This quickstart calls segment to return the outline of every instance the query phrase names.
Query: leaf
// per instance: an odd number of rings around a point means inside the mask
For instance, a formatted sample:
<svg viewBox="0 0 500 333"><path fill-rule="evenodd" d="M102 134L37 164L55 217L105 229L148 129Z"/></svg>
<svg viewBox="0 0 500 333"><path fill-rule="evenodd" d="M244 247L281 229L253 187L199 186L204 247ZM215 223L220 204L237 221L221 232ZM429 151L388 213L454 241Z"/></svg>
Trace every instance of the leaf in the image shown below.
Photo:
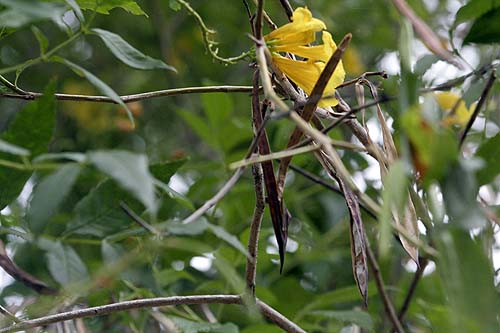
<svg viewBox="0 0 500 333"><path fill-rule="evenodd" d="M182 8L180 3L178 1L174 0L169 0L169 7L174 11L178 11Z"/></svg>
<svg viewBox="0 0 500 333"><path fill-rule="evenodd" d="M165 229L169 234L178 235L185 235L194 236L202 234L209 226L205 219L200 219L192 223L185 224L180 222L172 221L168 221L162 225L159 225Z"/></svg>
<svg viewBox="0 0 500 333"><path fill-rule="evenodd" d="M66 228L65 235L77 234L92 235L101 238L114 234L128 227L130 224L128 217L119 206L120 201L126 201L131 208L135 209L134 201L130 200L126 197L126 193L122 193L121 189L112 180L105 180L99 184L94 188L75 205L74 212L74 217L68 223Z"/></svg>
<svg viewBox="0 0 500 333"><path fill-rule="evenodd" d="M130 121L135 126L132 112L130 110L117 93L110 87L93 74L81 67L65 59L60 59L54 58L54 60L59 61L71 68L77 74L84 77L93 85L105 95L112 99L116 103L123 107L126 111Z"/></svg>
<svg viewBox="0 0 500 333"><path fill-rule="evenodd" d="M72 8L75 13L75 14L80 21L80 23L84 23L85 21L83 14L80 7L76 1L74 0L65 0L66 3Z"/></svg>
<svg viewBox="0 0 500 333"><path fill-rule="evenodd" d="M459 24L466 21L477 18L481 16L491 10L497 7L500 7L500 1L496 0L470 0L463 6L459 9L456 15L454 25L455 27Z"/></svg>
<svg viewBox="0 0 500 333"><path fill-rule="evenodd" d="M97 12L101 14L109 14L109 11L116 8L121 8L134 15L143 15L147 17L147 15L135 1L129 0L104 0L106 1L98 0L76 0L79 5L82 9L92 10Z"/></svg>
<svg viewBox="0 0 500 333"><path fill-rule="evenodd" d="M13 262L9 257L6 251L4 243L0 239L0 265L5 272L6 272L16 280L24 284L30 288L41 294L54 294L58 292L49 286L45 283L22 269Z"/></svg>
<svg viewBox="0 0 500 333"><path fill-rule="evenodd" d="M211 224L208 223L208 230L210 230L213 234L233 247L238 250L248 258L249 258L249 255L246 247L241 243L237 237L229 233L223 228L222 227ZM196 220L198 221L192 222L193 223L197 223L201 220Z"/></svg>
<svg viewBox="0 0 500 333"><path fill-rule="evenodd" d="M500 165L498 162L498 156L500 156L500 132L498 134L482 142L477 151L476 156L482 159L485 163L483 167L478 171L477 176L477 180L480 185L488 184L498 177L500 173Z"/></svg>
<svg viewBox="0 0 500 333"><path fill-rule="evenodd" d="M373 330L373 321L369 313L362 311L355 310L353 311L312 311L309 315L317 318L330 319L334 319L341 322L345 324L354 324L368 330Z"/></svg>
<svg viewBox="0 0 500 333"><path fill-rule="evenodd" d="M64 245L59 241L54 241L44 238L40 238L38 241L38 246L42 249L46 251L46 255L48 262L48 269L55 280L62 285L66 286L70 284L84 281L89 278L87 268L81 259L72 247L68 245Z"/></svg>
<svg viewBox="0 0 500 333"><path fill-rule="evenodd" d="M417 75L421 75L425 74L427 70L431 68L432 65L436 63L439 59L440 58L433 54L427 54L422 57L416 62L414 71Z"/></svg>
<svg viewBox="0 0 500 333"><path fill-rule="evenodd" d="M421 111L416 108L410 108L401 118L401 124L409 139L413 161L416 169L423 181L424 186L430 185L434 180L438 180L442 178L453 163L457 160L458 154L458 142L453 132L442 128L438 128L424 118Z"/></svg>
<svg viewBox="0 0 500 333"><path fill-rule="evenodd" d="M478 18L473 24L464 40L464 44L469 43L487 44L500 43L500 26L498 23L500 20L500 6L486 13Z"/></svg>
<svg viewBox="0 0 500 333"><path fill-rule="evenodd" d="M409 185L406 168L402 161L398 161L390 167L388 172L383 179L384 189L382 194L383 202L382 208L378 218L380 225L380 236L379 247L381 256L388 256L390 240L392 232L391 224L394 218L395 223L401 225L407 230L409 234L417 238L419 234L416 219L412 224L411 213L408 208L410 204L408 200L407 186ZM418 249L410 243L404 237L400 237L403 246L410 256L418 263Z"/></svg>
<svg viewBox="0 0 500 333"><path fill-rule="evenodd" d="M472 240L468 230L447 229L440 232L438 244L440 259L439 271L443 288L446 294L450 310L447 318L450 322L454 332L459 333L479 332L486 333L498 332L498 310L500 306L497 292L494 286L494 274L490 261L484 251L486 244L482 244L477 241Z"/></svg>
<svg viewBox="0 0 500 333"><path fill-rule="evenodd" d="M40 162L50 160L68 160L79 163L84 163L86 160L86 155L82 154L83 153L69 152L63 152L61 153L49 153L40 155L33 159L33 162Z"/></svg>
<svg viewBox="0 0 500 333"><path fill-rule="evenodd" d="M0 4L8 8L0 12L0 27L18 28L34 22L46 20L51 20L57 23L61 21L63 15L66 10L66 6L59 4L39 1L21 0L0 0Z"/></svg>
<svg viewBox="0 0 500 333"><path fill-rule="evenodd" d="M189 159L185 158L176 160L163 162L151 165L150 166L150 170L153 176L157 179L166 184L168 184L172 176L176 173L178 169L182 167Z"/></svg>
<svg viewBox="0 0 500 333"><path fill-rule="evenodd" d="M486 226L487 222L478 205L476 198L479 191L479 187L475 179L474 172L474 166L470 165L465 161L460 161L453 166L445 178L441 183L443 198L447 213L450 219L450 223L461 226L466 229L479 228Z"/></svg>
<svg viewBox="0 0 500 333"><path fill-rule="evenodd" d="M214 260L214 264L219 272L226 282L231 291L237 294L240 294L244 292L246 287L245 282L237 272L235 267L222 256L221 251L216 252L216 259Z"/></svg>
<svg viewBox="0 0 500 333"><path fill-rule="evenodd" d="M163 61L155 59L145 55L125 41L121 36L106 30L96 28L91 30L100 37L111 52L120 60L124 63L133 68L146 70L149 69L165 69L177 72L175 68L164 63Z"/></svg>
<svg viewBox="0 0 500 333"><path fill-rule="evenodd" d="M32 156L36 156L47 151L48 145L51 139L54 128L55 120L55 101L54 97L55 87L55 83L51 82L46 88L43 95L38 99L27 104L22 111L18 112L15 118L0 138L9 144L19 146L31 152ZM19 194L31 175L31 172L0 167L0 201L0 209L11 203ZM4 156L0 152L0 157Z"/></svg>
<svg viewBox="0 0 500 333"><path fill-rule="evenodd" d="M53 173L42 179L40 183L36 185L32 193L30 202L26 217L31 231L36 234L42 233L48 221L57 211L60 206L71 190L80 172L81 168L78 164L71 163L63 166Z"/></svg>
<svg viewBox="0 0 500 333"><path fill-rule="evenodd" d="M239 331L238 327L232 323L220 324L219 323L197 322L191 321L183 318L174 316L169 317L173 321L181 333L238 333Z"/></svg>
<svg viewBox="0 0 500 333"><path fill-rule="evenodd" d="M164 288L181 280L187 280L191 282L196 283L196 278L185 270L179 271L172 269L165 269L154 274L156 282L160 288Z"/></svg>
<svg viewBox="0 0 500 333"><path fill-rule="evenodd" d="M40 51L40 55L44 55L46 52L48 48L49 44L49 42L47 38L40 29L35 26L32 26L31 29L36 38L38 42Z"/></svg>
<svg viewBox="0 0 500 333"><path fill-rule="evenodd" d="M154 190L154 178L150 173L148 167L148 161L146 155L132 153L127 151L113 150L103 150L101 151L95 151L88 153L89 161L97 167L102 172L108 175L116 181L123 188L127 190L147 207L153 215L156 213L158 206Z"/></svg>
<svg viewBox="0 0 500 333"><path fill-rule="evenodd" d="M0 139L0 152L3 152L19 156L28 156L31 154L28 150L9 143L5 141Z"/></svg>

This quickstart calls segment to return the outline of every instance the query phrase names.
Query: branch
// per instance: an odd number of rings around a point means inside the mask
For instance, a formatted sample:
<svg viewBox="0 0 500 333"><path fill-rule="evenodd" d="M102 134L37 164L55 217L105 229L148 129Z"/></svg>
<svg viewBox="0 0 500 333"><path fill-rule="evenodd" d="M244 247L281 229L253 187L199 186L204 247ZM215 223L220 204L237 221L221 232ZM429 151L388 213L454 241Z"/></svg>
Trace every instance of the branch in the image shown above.
<svg viewBox="0 0 500 333"><path fill-rule="evenodd" d="M129 95L124 95L120 97L124 103L128 103L155 98L187 94L208 93L249 93L253 90L251 86L236 86L226 85L224 86L189 87L154 91ZM56 92L55 97L58 100L95 102L116 104L116 102L110 98L106 96L78 95L57 93ZM25 92L25 94L5 93L0 93L0 98L10 98L28 100L34 100L40 98L44 94L36 92Z"/></svg>
<svg viewBox="0 0 500 333"><path fill-rule="evenodd" d="M479 113L479 112L486 100L491 90L496 79L496 71L497 70L493 69L484 89L476 106L473 113L461 135L460 142L460 147L462 146L468 133L472 126Z"/></svg>
<svg viewBox="0 0 500 333"><path fill-rule="evenodd" d="M382 299L385 311L389 319L392 323L397 333L405 333L401 323L397 315L391 300L390 299L385 288L384 282L380 270L379 266L376 260L375 256L370 247L369 243L367 241L366 246L368 261L372 269L377 288Z"/></svg>
<svg viewBox="0 0 500 333"><path fill-rule="evenodd" d="M428 263L428 260L424 258L420 258L419 263L417 270L414 275L412 282L409 289L402 306L398 313L398 317L401 322L403 319L408 309L417 286L419 281L423 275L423 273Z"/></svg>
<svg viewBox="0 0 500 333"><path fill-rule="evenodd" d="M312 182L324 187L329 190L338 194L344 197L344 194L339 188L317 176L295 165L290 164L289 168L294 171L301 175ZM374 219L377 219L377 215L368 207L361 201L359 203L361 208Z"/></svg>
<svg viewBox="0 0 500 333"><path fill-rule="evenodd" d="M5 246L2 240L0 240L0 266L13 278L17 281L23 284L27 287L34 290L38 293L48 295L53 295L57 293L57 290L49 286L32 275L22 269L13 262L9 257L5 249Z"/></svg>
<svg viewBox="0 0 500 333"><path fill-rule="evenodd" d="M317 106L323 94L324 90L340 61L352 38L352 36L349 32L342 40L326 64L320 76L315 84L302 112L301 116L307 124L313 116ZM293 156L291 156L281 159L278 174L278 187L280 198L283 194L287 170ZM303 134L302 130L297 125L291 135L288 142L287 147L291 147L298 143Z"/></svg>
<svg viewBox="0 0 500 333"><path fill-rule="evenodd" d="M178 296L168 297L150 298L119 302L105 305L75 310L24 321L6 328L0 329L0 333L7 333L23 331L37 327L45 326L51 324L80 318L101 316L113 313L135 309L169 306L176 305L215 304L236 304L240 305L243 303L241 297L237 295L200 295L196 296ZM262 301L257 300L257 305L261 313L268 319L287 332L292 333L307 333L297 325Z"/></svg>
<svg viewBox="0 0 500 333"><path fill-rule="evenodd" d="M160 236L160 232L153 226L147 222L145 221L130 208L125 202L121 201L120 201L119 205L124 212L128 216L135 222L142 227L147 231L156 236Z"/></svg>
<svg viewBox="0 0 500 333"><path fill-rule="evenodd" d="M280 0L280 2L285 11L287 16L290 22L293 15L293 9L288 0Z"/></svg>
<svg viewBox="0 0 500 333"><path fill-rule="evenodd" d="M263 186L263 178L262 167L259 165L254 165L252 168L254 179L254 184L256 199L255 207L251 225L250 228L250 234L248 242L248 249L249 257L247 257L246 274L246 282L248 291L252 293L252 296L255 296L255 287L258 247L259 236L261 224L265 208L265 202Z"/></svg>
<svg viewBox="0 0 500 333"><path fill-rule="evenodd" d="M184 219L182 223L190 223L198 219L204 214L219 201L229 192L239 179L245 170L246 166L242 166L236 170L232 177L227 181L215 195L189 216ZM261 126L257 130L249 149L245 157L246 158L250 157L254 153L258 143L261 136L264 132L265 127L269 119L270 118L266 116L263 120Z"/></svg>

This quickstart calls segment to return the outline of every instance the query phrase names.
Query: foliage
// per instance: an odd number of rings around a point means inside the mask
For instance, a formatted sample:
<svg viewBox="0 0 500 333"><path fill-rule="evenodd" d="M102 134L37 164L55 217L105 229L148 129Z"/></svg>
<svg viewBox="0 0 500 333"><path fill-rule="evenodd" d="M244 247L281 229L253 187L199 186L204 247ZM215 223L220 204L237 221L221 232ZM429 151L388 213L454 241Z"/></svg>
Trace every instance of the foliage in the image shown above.
<svg viewBox="0 0 500 333"><path fill-rule="evenodd" d="M292 43L304 25L296 24L284 47L266 36L276 66L314 97L309 102L293 84L285 85L278 70L270 77L280 97L273 99L265 84L252 79L262 46L246 35L254 32L258 1L0 0L0 265L13 279L0 275L2 313L0 333L20 321L87 307L158 297L205 295L241 295L240 305L211 303L162 307L155 305L67 321L66 328L84 327L90 332L280 332L283 328L261 306L270 306L307 332L388 332L400 322L405 332L498 332L500 325L499 263L500 189L500 86L497 82L500 1L483 0L430 2L407 0L415 15L405 15L396 4L406 1L288 1L293 8L307 6L315 18L311 36L327 28L337 42L349 31L354 36L326 90L315 94L320 75L337 47L324 30L324 44ZM328 135L306 129L318 146L294 158L287 174L278 171L278 162L261 161L265 178L260 180L259 169L232 170L231 163L250 157L248 151L257 131L261 108L277 115L261 119L267 123L258 140L260 155L289 148L296 124L289 110L303 105L305 111L338 104L324 119L311 121L318 128L334 124ZM259 232L255 286L247 274L252 258L251 241L259 210L259 198L266 206ZM287 23L286 1L265 1L266 16L282 27ZM284 51L304 56L304 51L322 58L290 60ZM231 191L209 204L210 199L226 184ZM348 111L340 96L356 115L339 122L338 117ZM250 96L254 83L265 86L258 98ZM51 323L46 331L61 331L63 323ZM354 84L338 87L343 73ZM313 74L302 77L299 68L314 68ZM286 257L280 274L280 249ZM450 45L435 46L436 37ZM264 36L271 35L264 19ZM274 237L281 230L284 243ZM355 108L374 101L370 107ZM276 188L269 193L270 180Z"/></svg>

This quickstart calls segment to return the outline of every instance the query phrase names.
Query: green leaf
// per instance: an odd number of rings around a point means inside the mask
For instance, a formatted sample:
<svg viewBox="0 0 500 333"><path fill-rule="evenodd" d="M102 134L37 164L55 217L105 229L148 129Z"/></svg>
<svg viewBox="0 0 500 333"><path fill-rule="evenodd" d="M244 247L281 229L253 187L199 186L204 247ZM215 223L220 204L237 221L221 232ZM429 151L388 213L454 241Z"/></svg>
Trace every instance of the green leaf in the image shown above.
<svg viewBox="0 0 500 333"><path fill-rule="evenodd" d="M5 141L0 139L0 152L3 152L19 156L28 156L31 154L28 150L9 143Z"/></svg>
<svg viewBox="0 0 500 333"><path fill-rule="evenodd" d="M168 184L171 178L177 171L181 167L189 160L185 158L176 160L163 162L151 165L150 170L153 176L157 179L166 184Z"/></svg>
<svg viewBox="0 0 500 333"><path fill-rule="evenodd" d="M391 223L393 220L393 212L401 216L408 196L407 193L407 187L409 183L405 166L402 161L398 161L392 165L383 179L384 189L382 194L383 202L382 208L378 218L380 226L380 235L379 248L381 257L388 255L391 236Z"/></svg>
<svg viewBox="0 0 500 333"><path fill-rule="evenodd" d="M495 8L500 6L500 1L496 0L471 0L466 4L459 9L456 15L455 19L454 26L456 26L461 23L469 20L478 18L489 11Z"/></svg>
<svg viewBox="0 0 500 333"><path fill-rule="evenodd" d="M490 44L495 43L500 43L500 24L497 23L500 22L500 7L492 10L479 17L473 24L464 40L464 44L467 43Z"/></svg>
<svg viewBox="0 0 500 333"><path fill-rule="evenodd" d="M80 21L82 23L86 22L85 21L83 14L80 7L76 1L74 0L65 0L66 3L72 8L75 13L75 14Z"/></svg>
<svg viewBox="0 0 500 333"><path fill-rule="evenodd" d="M483 167L479 170L477 174L477 178L479 185L487 184L493 181L500 173L500 165L498 162L498 158L500 155L500 132L497 135L486 140L480 145L477 151L476 156L482 159L485 163Z"/></svg>
<svg viewBox="0 0 500 333"><path fill-rule="evenodd" d="M471 238L468 230L445 230L441 232L438 243L440 256L439 269L442 285L446 293L450 308L448 319L455 333L465 333L474 332L491 333L498 332L498 310L500 305L498 301L498 294L494 286L494 273L490 261L484 251L486 244L481 244Z"/></svg>
<svg viewBox="0 0 500 333"><path fill-rule="evenodd" d="M487 222L480 209L476 200L477 195L479 190L472 167L467 165L466 161L461 161L453 166L442 182L442 186L443 198L447 213L450 219L450 223L459 225L466 229L484 227Z"/></svg>
<svg viewBox="0 0 500 333"><path fill-rule="evenodd" d="M180 3L178 1L174 0L169 0L169 7L174 11L178 11L182 8Z"/></svg>
<svg viewBox="0 0 500 333"><path fill-rule="evenodd" d="M354 324L359 326L364 329L371 330L373 329L373 321L369 313L363 311L359 311L353 310L355 311L312 311L309 315L317 318L330 319L334 319L343 323L348 324Z"/></svg>
<svg viewBox="0 0 500 333"><path fill-rule="evenodd" d="M205 119L199 115L193 114L193 112L189 110L178 110L177 114L183 118L188 124L191 129L204 141L208 144L217 149L218 147L218 143Z"/></svg>
<svg viewBox="0 0 500 333"><path fill-rule="evenodd" d="M169 317L173 321L181 333L238 333L239 331L238 327L232 323L220 324L219 323L197 322L191 321L183 318L174 316Z"/></svg>
<svg viewBox="0 0 500 333"><path fill-rule="evenodd" d="M134 15L143 15L147 17L147 15L135 1L129 0L76 0L79 5L81 9L94 10L101 14L109 14L109 11L116 8L121 8Z"/></svg>
<svg viewBox="0 0 500 333"><path fill-rule="evenodd" d="M49 44L49 42L47 38L40 29L35 26L32 26L31 29L37 40L39 45L40 53L42 55L44 55L46 52L48 48Z"/></svg>
<svg viewBox="0 0 500 333"><path fill-rule="evenodd" d="M148 167L148 160L145 155L132 153L127 151L111 150L96 151L88 153L89 161L92 163L102 172L108 175L116 181L123 188L127 190L147 207L153 215L156 213L158 206L154 190L154 178L150 173Z"/></svg>
<svg viewBox="0 0 500 333"><path fill-rule="evenodd" d="M209 226L205 219L200 219L195 222L186 224L179 222L172 221L168 221L161 225L160 226L161 228L166 230L169 234L178 235L185 235L194 236L202 234Z"/></svg>
<svg viewBox="0 0 500 333"><path fill-rule="evenodd" d="M155 59L145 55L125 41L121 36L106 30L96 28L91 30L100 37L111 52L120 60L124 63L133 68L146 70L151 69L165 69L177 72L175 68L164 63L163 61Z"/></svg>
<svg viewBox="0 0 500 333"><path fill-rule="evenodd" d="M427 70L431 68L431 66L441 59L437 56L433 54L427 54L422 57L416 62L414 70L417 75L421 75L425 74Z"/></svg>
<svg viewBox="0 0 500 333"><path fill-rule="evenodd" d="M42 179L40 183L36 185L32 193L30 202L26 217L31 230L35 234L39 234L43 232L48 221L57 211L59 207L71 190L80 172L81 168L78 164L71 163L63 166L53 173Z"/></svg>
<svg viewBox="0 0 500 333"><path fill-rule="evenodd" d="M154 274L156 282L160 288L164 288L172 284L181 280L187 280L194 283L196 282L196 279L189 273L185 270L179 271L172 269L165 269Z"/></svg>
<svg viewBox="0 0 500 333"><path fill-rule="evenodd" d="M47 86L42 97L27 104L22 111L18 112L15 118L0 138L10 144L22 147L28 151L34 156L46 152L53 133L55 121L55 101L54 97L55 87L55 83L53 82ZM27 181L31 175L31 172L0 167L0 201L0 209L11 203L19 194ZM7 158L7 157L0 153L0 158Z"/></svg>
<svg viewBox="0 0 500 333"><path fill-rule="evenodd" d="M449 168L458 159L458 142L453 132L446 129L436 128L422 116L422 111L418 108L413 108L404 114L401 120L401 124L407 135L413 149L413 155L414 161L419 171L423 177L423 183L426 187L434 180L440 180L446 173Z"/></svg>
<svg viewBox="0 0 500 333"><path fill-rule="evenodd" d="M68 245L64 245L59 241L54 241L44 238L38 240L38 246L42 249L46 251L46 257L48 261L48 269L55 280L62 285L66 286L70 284L87 280L89 276L86 266L74 249Z"/></svg>
<svg viewBox="0 0 500 333"><path fill-rule="evenodd" d="M57 23L61 21L63 15L66 10L66 6L61 4L38 1L22 0L0 0L0 4L8 8L0 12L0 27L17 28L34 22L46 20L51 20Z"/></svg>
<svg viewBox="0 0 500 333"><path fill-rule="evenodd" d="M75 233L78 234L92 235L101 238L114 234L126 228L130 225L129 218L120 207L120 201L126 201L129 206L133 209L137 208L138 203L134 205L134 201L128 199L127 194L122 192L114 182L109 180L100 183L78 202L74 209L74 218L68 222L65 234L65 236Z"/></svg>
<svg viewBox="0 0 500 333"><path fill-rule="evenodd" d="M89 82L102 92L102 93L110 98L115 102L120 105L125 109L130 120L132 124L136 124L134 122L133 115L126 104L122 100L118 94L110 87L102 81L97 77L85 69L75 64L68 60L64 59L60 59L54 58L54 60L59 61L71 68L74 72L81 76L85 77Z"/></svg>
<svg viewBox="0 0 500 333"><path fill-rule="evenodd" d="M222 227L211 224L208 223L208 228L213 234L233 247L239 251L247 257L249 257L249 255L246 247L241 243L237 237L233 235L228 232L223 228ZM201 220L200 219L197 221L191 223L197 223Z"/></svg>

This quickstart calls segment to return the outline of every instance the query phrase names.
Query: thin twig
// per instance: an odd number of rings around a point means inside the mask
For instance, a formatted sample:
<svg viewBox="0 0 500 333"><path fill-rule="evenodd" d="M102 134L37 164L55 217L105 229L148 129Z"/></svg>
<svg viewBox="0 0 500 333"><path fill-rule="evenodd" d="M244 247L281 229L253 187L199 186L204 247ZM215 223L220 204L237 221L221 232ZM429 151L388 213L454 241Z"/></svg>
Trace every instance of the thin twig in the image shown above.
<svg viewBox="0 0 500 333"><path fill-rule="evenodd" d="M368 261L372 269L374 277L379 294L382 299L384 307L385 312L389 319L392 323L397 333L403 333L405 332L399 319L396 313L394 306L387 293L383 279L381 274L380 269L374 254L371 249L369 243L367 242L366 246Z"/></svg>
<svg viewBox="0 0 500 333"><path fill-rule="evenodd" d="M213 304L243 304L242 298L238 295L200 295L198 296L177 296L169 297L149 298L113 303L105 305L75 310L24 321L6 328L0 329L0 333L7 333L23 331L33 328L80 318L101 316L113 313L135 309L180 305ZM304 330L264 302L257 300L257 306L260 312L268 319L287 332L292 333L305 333Z"/></svg>
<svg viewBox="0 0 500 333"><path fill-rule="evenodd" d="M328 61L314 86L309 98L306 103L301 116L307 123L312 119L317 106L330 79L337 67L352 38L352 34L347 34L339 44L337 48ZM293 156L291 156L281 159L278 174L278 187L280 198L283 194L287 170ZM287 147L291 147L298 143L303 134L302 130L297 126L291 135L288 142Z"/></svg>
<svg viewBox="0 0 500 333"><path fill-rule="evenodd" d="M4 306L0 305L0 313L1 313L10 320L16 323L21 323L22 321L22 320L18 318L7 309Z"/></svg>
<svg viewBox="0 0 500 333"><path fill-rule="evenodd" d="M189 216L182 221L184 224L193 222L199 218L204 214L227 194L237 182L243 173L246 167L242 166L243 167L238 168L231 177L212 198L208 200L199 208ZM265 127L270 118L265 116L261 125L257 130L253 140L245 157L246 159L254 153L258 143L260 137L264 132Z"/></svg>
<svg viewBox="0 0 500 333"><path fill-rule="evenodd" d="M121 201L120 201L119 205L125 213L128 216L135 222L146 230L152 234L157 236L161 233L153 226L145 221L130 208L125 202Z"/></svg>
<svg viewBox="0 0 500 333"><path fill-rule="evenodd" d="M285 11L287 16L289 20L290 21L291 21L293 14L293 9L288 0L280 0L280 2Z"/></svg>
<svg viewBox="0 0 500 333"><path fill-rule="evenodd" d="M129 95L124 95L119 97L124 103L128 103L155 98L188 94L211 93L249 93L253 90L251 86L237 86L225 85L223 86L191 87L169 89ZM105 96L80 95L56 93L54 97L58 100L77 101L108 103L116 104L116 102L110 98ZM25 92L25 94L0 93L0 98L10 98L28 100L34 100L40 98L44 94L36 92Z"/></svg>
<svg viewBox="0 0 500 333"><path fill-rule="evenodd" d="M257 4L257 12L254 27L255 27L254 31L256 40L260 40L262 37L262 22L264 10L264 0L259 0Z"/></svg>
<svg viewBox="0 0 500 333"><path fill-rule="evenodd" d="M239 179L245 170L245 166L237 169L231 177L220 189L213 197L208 200L200 207L194 212L183 220L182 223L187 224L195 221L205 214L208 210L216 204L232 189Z"/></svg>
<svg viewBox="0 0 500 333"><path fill-rule="evenodd" d="M290 164L289 168L294 171L313 182L324 187L329 190L334 192L340 195L344 196L343 192L339 188L319 177L293 164ZM360 201L360 207L368 214L373 218L377 220L377 215L365 205Z"/></svg>
<svg viewBox="0 0 500 333"><path fill-rule="evenodd" d="M269 154L263 155L256 155L251 157L247 159L240 160L232 163L229 166L230 169L235 169L242 166L246 165L250 165L267 161L276 160L283 158L311 152L319 149L319 147L315 145L309 145L292 149L288 149L281 151ZM342 149L346 149L351 150L357 152L366 152L366 149L362 146L350 143L345 141L335 140L332 139L331 142L332 146Z"/></svg>
<svg viewBox="0 0 500 333"><path fill-rule="evenodd" d="M263 186L263 178L262 167L259 165L253 165L252 168L254 179L254 184L256 200L252 221L250 228L250 234L248 242L248 249L249 257L247 258L246 273L246 282L248 291L255 297L257 259L260 228L265 208L265 202Z"/></svg>
<svg viewBox="0 0 500 333"><path fill-rule="evenodd" d="M249 158L234 162L229 165L229 169L235 169L244 166L252 165L258 163L266 162L274 160L278 160L284 158L301 154L307 153L319 149L319 147L314 145L310 145L294 149L289 149L278 152L268 154L264 155L256 155Z"/></svg>
<svg viewBox="0 0 500 333"><path fill-rule="evenodd" d="M362 74L358 77L354 79L347 81L346 81L338 86L337 85L337 89L352 85L356 83L361 79L366 79L366 77L375 76L380 76L384 79L386 79L388 78L388 74L384 71L377 71L373 72L366 72Z"/></svg>
<svg viewBox="0 0 500 333"><path fill-rule="evenodd" d="M0 82L17 94L24 95L28 94L27 92L21 89L4 77L5 76L0 75Z"/></svg>
<svg viewBox="0 0 500 333"><path fill-rule="evenodd" d="M400 321L402 321L410 305L413 296L416 290L418 283L423 275L423 273L429 261L427 259L420 257L419 260L419 265L416 272L415 273L411 284L409 288L406 296L402 306L398 313L398 317Z"/></svg>
<svg viewBox="0 0 500 333"><path fill-rule="evenodd" d="M462 146L468 133L471 128L481 109L483 105L486 101L496 79L496 69L493 69L487 82L485 87L475 108L474 111L460 137L460 147Z"/></svg>

